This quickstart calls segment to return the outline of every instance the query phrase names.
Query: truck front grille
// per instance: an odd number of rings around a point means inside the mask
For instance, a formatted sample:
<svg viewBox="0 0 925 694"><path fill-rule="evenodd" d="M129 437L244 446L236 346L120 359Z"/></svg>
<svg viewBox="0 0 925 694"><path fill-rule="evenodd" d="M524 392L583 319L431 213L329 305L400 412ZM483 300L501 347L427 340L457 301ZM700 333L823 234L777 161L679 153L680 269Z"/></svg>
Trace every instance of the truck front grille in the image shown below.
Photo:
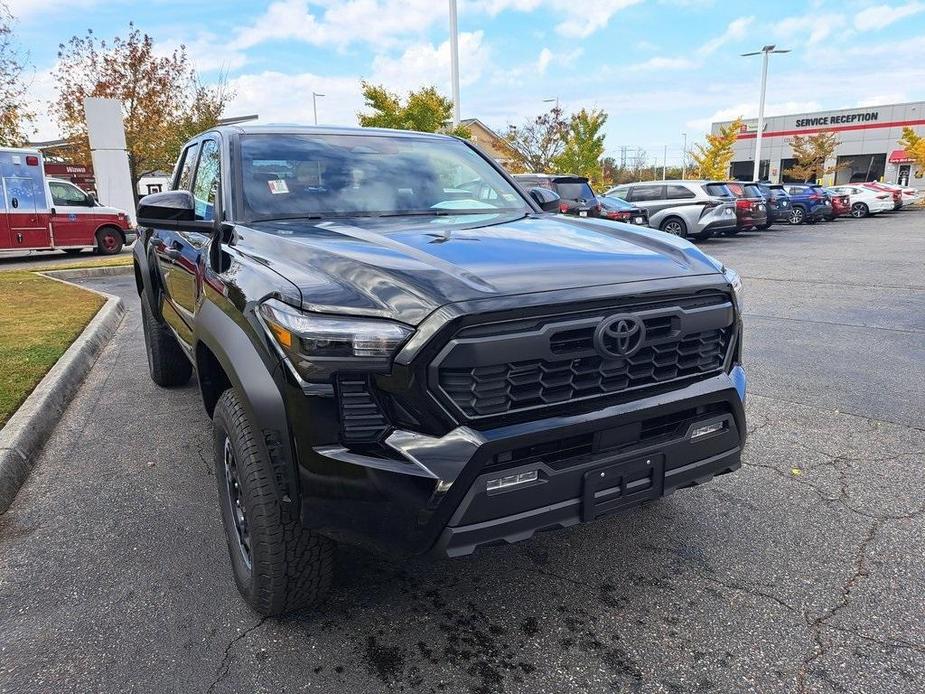
<svg viewBox="0 0 925 694"><path fill-rule="evenodd" d="M467 338L465 330L452 340L437 358L432 371L440 392L466 419L478 419L613 395L672 382L706 377L722 370L731 341L734 320L731 302L723 295L713 294L713 301L688 302L680 301L605 310L593 316L558 316L526 326L522 332L512 332L502 327L494 334L479 329L477 337ZM645 327L645 339L635 352L621 359L602 352L594 345L598 324L614 315L635 316Z"/></svg>

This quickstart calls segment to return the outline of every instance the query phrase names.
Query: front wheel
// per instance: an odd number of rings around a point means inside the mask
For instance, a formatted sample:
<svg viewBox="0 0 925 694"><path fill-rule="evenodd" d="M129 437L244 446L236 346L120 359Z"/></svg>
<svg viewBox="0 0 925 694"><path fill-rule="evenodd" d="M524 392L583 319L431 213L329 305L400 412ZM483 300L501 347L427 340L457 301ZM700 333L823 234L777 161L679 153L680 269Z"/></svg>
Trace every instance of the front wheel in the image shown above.
<svg viewBox="0 0 925 694"><path fill-rule="evenodd" d="M865 203L857 202L852 205L851 209L851 213L852 217L857 218L863 218L869 216L869 208Z"/></svg>
<svg viewBox="0 0 925 694"><path fill-rule="evenodd" d="M670 234L685 238L687 237L687 228L685 222L679 218L675 217L672 217L661 223L660 230Z"/></svg>
<svg viewBox="0 0 925 694"><path fill-rule="evenodd" d="M111 255L119 253L122 249L124 244L121 233L117 230L111 227L104 227L98 231L96 235L97 241L96 251L102 255Z"/></svg>
<svg viewBox="0 0 925 694"><path fill-rule="evenodd" d="M146 293L142 292L141 296L143 332L150 377L158 386L169 387L183 385L189 380L192 370L192 366L170 329L155 316L151 307Z"/></svg>
<svg viewBox="0 0 925 694"><path fill-rule="evenodd" d="M806 216L803 208L799 207L792 207L789 214L788 218L788 222L792 225L798 225L804 222Z"/></svg>
<svg viewBox="0 0 925 694"><path fill-rule="evenodd" d="M223 523L236 585L251 608L263 616L276 615L307 607L322 600L330 585L334 563L334 543L329 539L303 527L299 516L279 496L276 475L258 433L253 430L243 407L234 390L229 388L219 399L213 415L213 438L216 479Z"/></svg>

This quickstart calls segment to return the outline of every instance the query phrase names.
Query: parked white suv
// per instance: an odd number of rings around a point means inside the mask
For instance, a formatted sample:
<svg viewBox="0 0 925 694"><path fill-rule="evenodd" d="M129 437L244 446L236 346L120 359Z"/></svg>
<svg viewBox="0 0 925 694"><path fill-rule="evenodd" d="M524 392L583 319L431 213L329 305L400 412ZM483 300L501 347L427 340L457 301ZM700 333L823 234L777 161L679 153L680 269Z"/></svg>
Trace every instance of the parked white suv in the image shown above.
<svg viewBox="0 0 925 694"><path fill-rule="evenodd" d="M647 211L649 216L649 226L685 238L705 239L718 234L735 231L737 222L736 217L735 198L724 183L704 180L667 180L635 183L620 185L607 191L606 195L621 198Z"/></svg>

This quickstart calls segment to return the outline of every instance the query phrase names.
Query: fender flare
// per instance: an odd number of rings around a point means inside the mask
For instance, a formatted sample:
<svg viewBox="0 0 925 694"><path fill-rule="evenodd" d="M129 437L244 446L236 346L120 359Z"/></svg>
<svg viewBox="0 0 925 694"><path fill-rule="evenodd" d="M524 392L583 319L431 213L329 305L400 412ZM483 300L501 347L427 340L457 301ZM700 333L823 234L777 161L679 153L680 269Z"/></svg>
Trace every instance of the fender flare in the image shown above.
<svg viewBox="0 0 925 694"><path fill-rule="evenodd" d="M299 497L298 473L283 395L266 362L242 327L212 302L204 301L197 314L194 341L194 355L200 342L212 352L241 399L252 425L257 429L275 474L276 489L283 504L298 503Z"/></svg>
<svg viewBox="0 0 925 694"><path fill-rule="evenodd" d="M136 283L140 278L141 286L139 296L142 292L147 296L149 305L157 320L163 320L159 298L160 290L160 276L156 269L156 263L152 265L148 250L147 243L136 243L132 253L137 272Z"/></svg>

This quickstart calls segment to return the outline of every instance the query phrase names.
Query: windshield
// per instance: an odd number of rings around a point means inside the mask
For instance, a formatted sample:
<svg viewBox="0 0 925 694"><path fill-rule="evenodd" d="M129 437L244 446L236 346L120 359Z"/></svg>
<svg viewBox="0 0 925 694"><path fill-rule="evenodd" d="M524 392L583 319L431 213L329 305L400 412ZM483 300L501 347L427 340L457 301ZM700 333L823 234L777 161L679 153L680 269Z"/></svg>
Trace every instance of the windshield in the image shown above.
<svg viewBox="0 0 925 694"><path fill-rule="evenodd" d="M635 209L633 205L619 198L610 196L602 196L597 198L599 202L606 210L622 211L626 211Z"/></svg>
<svg viewBox="0 0 925 694"><path fill-rule="evenodd" d="M294 134L254 134L241 137L243 199L248 217L256 220L299 217L339 217L364 215L457 214L528 210L525 201L507 181L478 154L461 142L437 139L372 135Z"/></svg>

